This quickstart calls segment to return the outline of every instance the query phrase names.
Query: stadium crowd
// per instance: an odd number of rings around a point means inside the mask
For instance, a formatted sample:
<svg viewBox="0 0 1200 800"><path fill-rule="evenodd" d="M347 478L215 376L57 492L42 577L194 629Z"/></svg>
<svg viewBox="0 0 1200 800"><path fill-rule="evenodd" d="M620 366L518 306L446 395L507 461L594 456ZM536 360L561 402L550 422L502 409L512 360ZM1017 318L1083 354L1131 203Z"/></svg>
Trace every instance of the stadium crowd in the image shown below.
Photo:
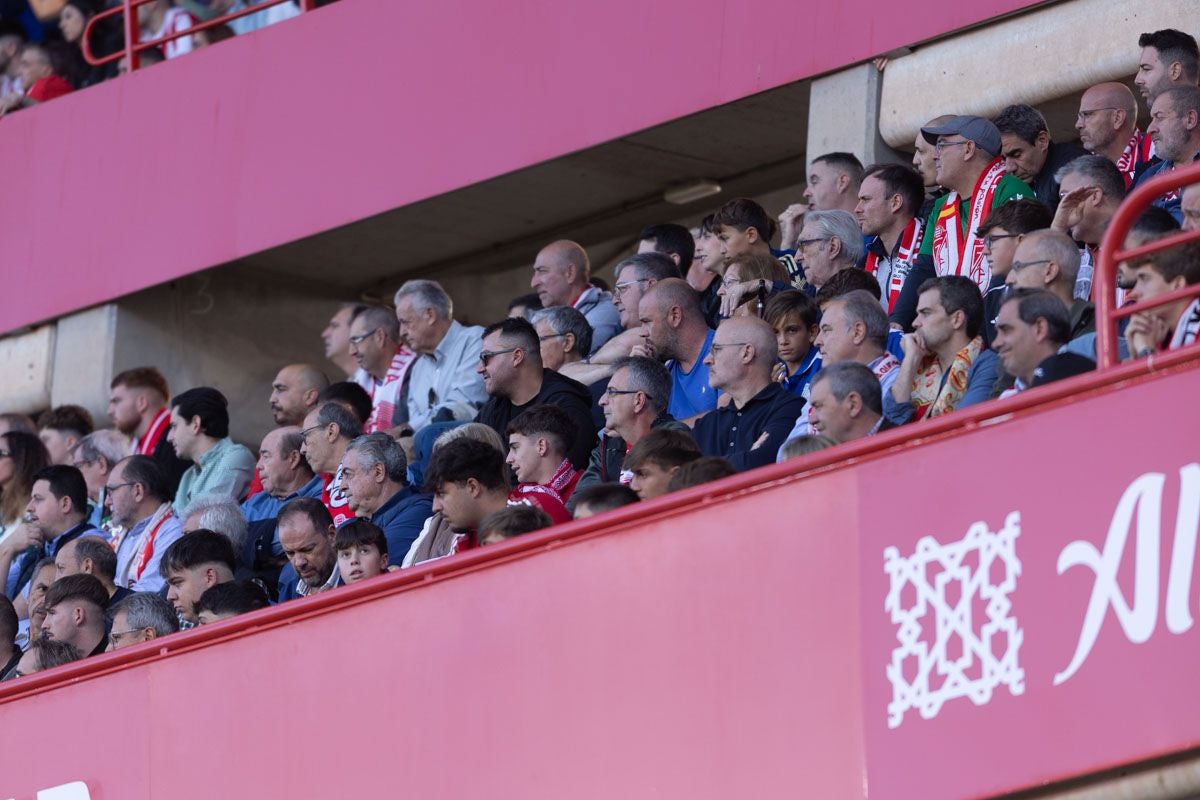
<svg viewBox="0 0 1200 800"><path fill-rule="evenodd" d="M1096 368L1093 269L1104 232L1131 186L1200 158L1200 59L1195 38L1175 30L1143 34L1137 85L1151 113L1147 131L1137 129L1138 99L1124 83L1102 83L1083 92L1076 121L1081 147L1052 141L1043 115L1029 105L1012 105L994 119L951 115L930 120L916 137L914 163L864 166L847 152L814 157L803 198L774 220L752 199L726 201L693 230L668 222L643 229L637 253L617 262L612 289L592 276L587 251L572 240L551 241L533 259L529 294L513 299L508 316L483 328L460 323L451 298L435 280L409 279L395 292L394 307L346 304L323 331L325 366L285 364L263 394L276 424L252 450L231 439L227 399L213 386L173 393L157 368L123 370L111 381L105 430L78 405L53 408L34 420L18 414L0 414L0 671L10 678L357 582L930 418ZM1121 263L1117 303L1136 304L1200 282L1200 244L1192 243ZM1123 357L1140 358L1193 343L1200 329L1200 300L1182 299L1130 317L1122 334ZM1199 184L1161 196L1134 226L1125 246L1144 244L1180 229L1200 230Z"/></svg>

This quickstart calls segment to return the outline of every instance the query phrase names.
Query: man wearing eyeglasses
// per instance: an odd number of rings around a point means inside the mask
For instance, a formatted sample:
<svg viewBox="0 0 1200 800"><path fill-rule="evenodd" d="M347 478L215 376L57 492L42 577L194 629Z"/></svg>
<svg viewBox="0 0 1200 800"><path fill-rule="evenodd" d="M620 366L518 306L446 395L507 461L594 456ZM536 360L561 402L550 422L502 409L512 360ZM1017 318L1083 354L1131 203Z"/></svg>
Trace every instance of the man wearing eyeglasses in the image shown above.
<svg viewBox="0 0 1200 800"><path fill-rule="evenodd" d="M1121 173L1126 189L1130 187L1137 172L1152 160L1152 141L1137 128L1137 102L1131 90L1124 84L1116 82L1104 82L1091 87L1082 94L1075 125L1080 137L1080 144L1091 153L1105 158L1113 163ZM1060 177L1060 197L1066 194L1061 188Z"/></svg>
<svg viewBox="0 0 1200 800"><path fill-rule="evenodd" d="M112 523L123 532L116 541L117 562L116 584L137 591L158 592L166 585L158 570L162 555L169 546L183 535L181 521L173 512L166 477L157 462L149 456L137 455L121 460L111 471L105 489L106 498L112 510Z"/></svg>
<svg viewBox="0 0 1200 800"><path fill-rule="evenodd" d="M1077 299L1073 293L1080 262L1079 250L1069 236L1059 231L1043 230L1029 233L1017 248L1006 282L1009 288L1045 289L1058 298L1069 311L1070 321L1068 341L1095 330L1094 306L1085 299Z"/></svg>
<svg viewBox="0 0 1200 800"><path fill-rule="evenodd" d="M916 315L919 287L934 276L961 275L970 278L983 294L992 280L979 227L993 209L1012 200L1034 197L1033 189L1013 175L1008 174L1001 158L1002 140L996 125L980 116L956 116L944 125L921 128L922 134L935 150L934 160L937 182L949 190L948 194L936 200L930 212L918 257L890 317L893 324L908 330Z"/></svg>
<svg viewBox="0 0 1200 800"><path fill-rule="evenodd" d="M388 432L407 424L409 415L406 403L401 401L403 387L415 357L414 352L402 343L396 316L390 309L378 306L371 306L364 309L352 319L350 327L349 348L359 367L353 379L368 392L372 400L372 413L364 428L367 432Z"/></svg>
<svg viewBox="0 0 1200 800"><path fill-rule="evenodd" d="M509 423L527 409L540 404L553 405L566 412L579 431L567 455L577 470L585 466L596 439L596 430L591 414L591 396L586 386L543 367L536 329L527 321L520 318L507 318L485 328L477 370L490 397L474 420L492 427L505 440Z"/></svg>
<svg viewBox="0 0 1200 800"><path fill-rule="evenodd" d="M771 371L778 357L776 338L772 327L755 316L726 319L718 329L706 358L711 386L730 395L730 403L696 420L694 428L695 439L704 455L725 457L739 472L774 462L778 451L802 412L806 400L771 380Z"/></svg>

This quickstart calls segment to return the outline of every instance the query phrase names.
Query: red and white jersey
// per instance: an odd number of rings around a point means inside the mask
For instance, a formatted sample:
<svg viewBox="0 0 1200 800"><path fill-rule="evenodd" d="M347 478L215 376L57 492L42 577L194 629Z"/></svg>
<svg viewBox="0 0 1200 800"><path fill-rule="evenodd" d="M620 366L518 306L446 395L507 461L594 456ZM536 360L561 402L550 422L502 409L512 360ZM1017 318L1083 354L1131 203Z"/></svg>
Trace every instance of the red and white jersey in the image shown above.
<svg viewBox="0 0 1200 800"><path fill-rule="evenodd" d="M156 32L148 32L143 28L141 42L151 41L175 33L180 33L190 29L195 25L195 21L189 13L177 7L172 7L165 13L161 27ZM189 34L163 43L159 45L166 59L172 59L191 52L192 48L192 39Z"/></svg>

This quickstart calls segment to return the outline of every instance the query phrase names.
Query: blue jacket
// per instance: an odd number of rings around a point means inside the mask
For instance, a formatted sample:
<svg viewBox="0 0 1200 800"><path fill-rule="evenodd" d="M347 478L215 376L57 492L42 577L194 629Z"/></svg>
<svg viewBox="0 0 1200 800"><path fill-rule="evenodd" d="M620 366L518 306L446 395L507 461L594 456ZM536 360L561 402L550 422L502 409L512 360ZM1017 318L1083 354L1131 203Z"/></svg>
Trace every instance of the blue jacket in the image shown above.
<svg viewBox="0 0 1200 800"><path fill-rule="evenodd" d="M1175 220L1181 224L1183 220L1181 190L1176 190L1153 201L1153 205L1168 211ZM1152 178L1172 171L1176 165L1171 162L1163 160L1147 168L1136 177L1132 188L1136 188ZM1193 162L1200 161L1200 152L1192 158Z"/></svg>
<svg viewBox="0 0 1200 800"><path fill-rule="evenodd" d="M412 544L420 533L426 520L432 515L432 498L428 495L420 493L411 487L405 487L390 498L372 515L371 521L383 530L388 543L389 565L400 565Z"/></svg>

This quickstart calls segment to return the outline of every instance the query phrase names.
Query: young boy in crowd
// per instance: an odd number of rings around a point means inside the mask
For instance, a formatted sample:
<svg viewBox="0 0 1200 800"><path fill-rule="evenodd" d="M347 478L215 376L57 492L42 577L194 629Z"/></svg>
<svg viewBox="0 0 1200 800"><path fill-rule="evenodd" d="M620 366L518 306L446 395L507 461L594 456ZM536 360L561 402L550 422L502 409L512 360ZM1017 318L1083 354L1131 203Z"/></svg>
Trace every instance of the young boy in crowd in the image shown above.
<svg viewBox="0 0 1200 800"><path fill-rule="evenodd" d="M195 604L197 620L201 626L267 607L270 603L265 589L256 582L248 581L231 581L214 585L204 591Z"/></svg>
<svg viewBox="0 0 1200 800"><path fill-rule="evenodd" d="M343 582L347 585L383 574L387 571L389 556L386 539L382 529L367 520L356 519L342 525L336 532L335 541L339 569Z"/></svg>
<svg viewBox="0 0 1200 800"><path fill-rule="evenodd" d="M772 327L776 334L780 363L773 375L785 388L797 395L807 397L810 379L820 370L822 362L819 349L812 344L819 331L820 312L816 302L802 291L785 291L771 298L765 309L765 320Z"/></svg>
<svg viewBox="0 0 1200 800"><path fill-rule="evenodd" d="M634 445L626 456L623 470L633 475L629 485L638 495L641 500L647 500L667 493L669 481L680 466L701 457L701 452L690 432L661 428L653 430Z"/></svg>
<svg viewBox="0 0 1200 800"><path fill-rule="evenodd" d="M480 540L483 545L496 544L523 534L549 527L554 523L548 514L539 508L528 505L514 505L491 514L481 522L479 530Z"/></svg>

